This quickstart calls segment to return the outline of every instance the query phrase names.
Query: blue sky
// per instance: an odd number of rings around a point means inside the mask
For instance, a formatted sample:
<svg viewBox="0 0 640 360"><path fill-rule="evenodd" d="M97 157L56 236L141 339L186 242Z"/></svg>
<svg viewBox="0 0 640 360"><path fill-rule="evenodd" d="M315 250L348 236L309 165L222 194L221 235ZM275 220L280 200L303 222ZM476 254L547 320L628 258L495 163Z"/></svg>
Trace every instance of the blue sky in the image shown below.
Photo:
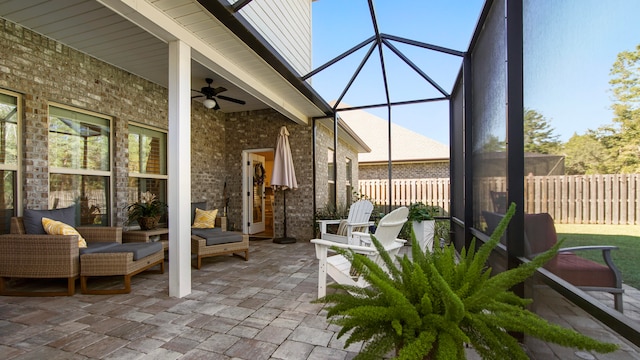
<svg viewBox="0 0 640 360"><path fill-rule="evenodd" d="M610 70L619 52L633 50L640 41L640 0L613 0L609 1L591 0L572 1L538 0L525 2L525 35L524 50L525 84L524 91L526 107L536 110L546 117L564 142L575 133L582 134L588 129L594 130L601 126L611 124L614 115L611 109L613 101L609 83L611 78Z"/></svg>
<svg viewBox="0 0 640 360"><path fill-rule="evenodd" d="M537 110L550 121L563 142L571 136L611 123L610 67L620 51L633 49L640 41L640 0L593 0L571 1L537 0L525 2L525 106ZM374 1L380 32L466 52L483 4L484 0L397 1ZM321 65L374 34L366 0L320 0L313 2L313 69ZM445 144L449 144L448 102L442 102L394 107L392 114L393 122ZM385 62L389 76L391 101L411 100L441 96L438 92L389 51L384 50ZM407 56L449 93L461 65L461 59L427 50L394 43ZM385 102L385 97L377 49L342 101L351 105L366 105ZM313 87L327 100L336 99L341 93L368 49L368 46L313 77ZM385 119L388 114L386 108L366 110Z"/></svg>
<svg viewBox="0 0 640 360"><path fill-rule="evenodd" d="M374 1L380 32L461 51L467 49L483 4L482 0L416 1L379 1ZM313 2L313 67L316 68L373 35L374 31L370 18L367 0L320 0ZM445 144L449 144L448 101L434 103L393 107L392 121L402 126ZM392 53L385 50L384 55L392 101L405 101L442 96L436 90ZM462 63L460 58L402 44L393 44L440 85L449 94ZM386 102L377 48L342 101L354 106L382 103ZM333 100L338 98L369 48L363 49L313 77L313 86L326 100ZM387 107L366 110L387 120Z"/></svg>

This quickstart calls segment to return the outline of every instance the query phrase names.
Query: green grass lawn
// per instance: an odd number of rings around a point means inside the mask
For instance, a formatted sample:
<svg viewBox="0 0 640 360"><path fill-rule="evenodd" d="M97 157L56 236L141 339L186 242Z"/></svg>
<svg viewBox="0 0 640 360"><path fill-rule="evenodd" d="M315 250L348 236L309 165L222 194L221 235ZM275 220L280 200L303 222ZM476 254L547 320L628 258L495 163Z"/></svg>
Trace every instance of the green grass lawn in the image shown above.
<svg viewBox="0 0 640 360"><path fill-rule="evenodd" d="M618 246L620 249L612 251L612 257L616 265L622 273L623 282L628 285L640 289L640 226L624 225L585 225L563 224L556 224L556 229L559 239L565 239L562 247L567 247L589 245L611 245ZM579 251L578 255L603 263L601 251Z"/></svg>

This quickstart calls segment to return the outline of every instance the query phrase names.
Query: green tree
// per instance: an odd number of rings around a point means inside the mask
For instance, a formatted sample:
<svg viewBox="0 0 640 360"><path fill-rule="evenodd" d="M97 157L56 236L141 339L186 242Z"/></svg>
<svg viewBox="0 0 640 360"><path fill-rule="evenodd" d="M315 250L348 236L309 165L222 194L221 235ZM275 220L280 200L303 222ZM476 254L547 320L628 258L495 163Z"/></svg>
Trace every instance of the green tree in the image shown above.
<svg viewBox="0 0 640 360"><path fill-rule="evenodd" d="M611 78L609 82L613 99L612 109L614 113L613 123L594 130L590 130L584 135L575 135L564 145L565 161L567 172L572 174L591 173L635 173L640 172L640 45L637 45L634 50L620 52L610 71Z"/></svg>
<svg viewBox="0 0 640 360"><path fill-rule="evenodd" d="M481 144L482 150L482 152L502 152L506 151L506 142L502 140L499 139L498 136L494 135L489 135L482 145Z"/></svg>
<svg viewBox="0 0 640 360"><path fill-rule="evenodd" d="M610 154L601 141L596 135L596 133L591 131L583 135L574 134L567 142L564 146L565 162L565 170L567 175L576 175L591 174L608 173L612 170L609 167L611 164Z"/></svg>
<svg viewBox="0 0 640 360"><path fill-rule="evenodd" d="M555 129L551 127L549 121L541 114L534 110L525 108L524 117L524 152L543 154L556 154L560 152L561 146L561 142L559 139L559 135L554 134Z"/></svg>
<svg viewBox="0 0 640 360"><path fill-rule="evenodd" d="M615 116L613 120L617 127L603 139L610 151L619 172L640 172L640 44L633 50L620 52L610 71L611 78L609 82L614 99L613 109Z"/></svg>

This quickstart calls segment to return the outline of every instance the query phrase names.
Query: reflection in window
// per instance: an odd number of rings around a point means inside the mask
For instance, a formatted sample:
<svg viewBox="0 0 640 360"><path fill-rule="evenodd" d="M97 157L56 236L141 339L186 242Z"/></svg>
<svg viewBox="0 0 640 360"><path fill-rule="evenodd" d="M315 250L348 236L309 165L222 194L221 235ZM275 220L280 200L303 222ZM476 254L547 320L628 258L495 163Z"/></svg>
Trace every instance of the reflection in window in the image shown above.
<svg viewBox="0 0 640 360"><path fill-rule="evenodd" d="M72 110L51 106L49 116L49 165L56 168L110 171L110 134L109 119L99 117Z"/></svg>
<svg viewBox="0 0 640 360"><path fill-rule="evenodd" d="M133 125L129 125L129 173L135 173L148 174L167 175L166 160L166 152L167 144L166 133Z"/></svg>
<svg viewBox="0 0 640 360"><path fill-rule="evenodd" d="M352 202L353 190L352 181L353 173L352 164L352 160L348 158L346 158L346 203L348 207Z"/></svg>
<svg viewBox="0 0 640 360"><path fill-rule="evenodd" d="M49 208L64 208L75 204L79 205L79 209L78 213L81 225L107 225L109 212L108 207L110 195L109 176L99 176L72 174L60 174L52 173L50 176Z"/></svg>
<svg viewBox="0 0 640 360"><path fill-rule="evenodd" d="M159 200L166 203L167 191L167 136L166 132L134 125L130 125L128 141L129 159L128 203L132 203L136 202L140 199L140 195L148 191L157 196Z"/></svg>
<svg viewBox="0 0 640 360"><path fill-rule="evenodd" d="M49 155L50 175L49 208L62 208L78 204L79 223L83 225L109 225L110 201L111 156L110 151L111 132L110 127L110 119L88 112L55 106L49 106Z"/></svg>
<svg viewBox="0 0 640 360"><path fill-rule="evenodd" d="M264 209L263 205L265 184L264 185L265 175L265 170L264 166L260 161L254 160L253 163L254 168L253 179L253 201L252 199L253 209L251 223L261 223L264 218Z"/></svg>
<svg viewBox="0 0 640 360"><path fill-rule="evenodd" d="M12 94L0 92L0 234L9 233L10 218L14 215L16 198L16 182L18 158L18 96Z"/></svg>
<svg viewBox="0 0 640 360"><path fill-rule="evenodd" d="M335 200L336 188L336 184L334 170L335 166L334 161L334 151L328 148L327 155L327 160L328 182L328 203L329 207L335 209L336 207Z"/></svg>

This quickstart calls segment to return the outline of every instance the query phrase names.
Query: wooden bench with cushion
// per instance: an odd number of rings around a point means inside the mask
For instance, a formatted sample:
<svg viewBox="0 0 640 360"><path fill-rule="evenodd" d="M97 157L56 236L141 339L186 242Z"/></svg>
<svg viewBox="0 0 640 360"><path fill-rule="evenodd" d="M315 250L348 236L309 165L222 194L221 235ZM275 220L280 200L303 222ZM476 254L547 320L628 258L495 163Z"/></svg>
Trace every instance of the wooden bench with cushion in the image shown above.
<svg viewBox="0 0 640 360"><path fill-rule="evenodd" d="M614 298L614 306L619 312L623 312L623 294L621 273L614 263L611 257L611 250L618 249L616 246L601 245L597 246L582 246L566 248L561 248L556 256L545 265L548 270L577 287L586 291L599 291L611 293ZM547 250L557 242L557 235L553 219L547 212L542 214L525 214L525 228L526 252L532 256ZM606 265L578 256L575 251L595 251L602 251L603 259Z"/></svg>
<svg viewBox="0 0 640 360"><path fill-rule="evenodd" d="M191 253L196 255L196 262L195 267L200 270L202 263L202 259L208 257L231 254L241 256L240 254L244 253L244 259L248 262L249 254L249 235L233 231L227 231L226 218L217 217L215 220L215 227L206 229L192 228L191 233ZM201 209L205 209L207 203L201 202L199 203L192 203L192 225L194 222L196 208Z"/></svg>
<svg viewBox="0 0 640 360"><path fill-rule="evenodd" d="M586 291L599 291L611 293L614 298L614 306L616 310L623 312L623 294L621 273L614 263L611 257L611 250L617 249L617 246L600 245L598 246L584 246L565 248L560 249L557 256L548 262L544 267L559 277L579 288ZM558 241L553 218L547 213L525 214L524 222L525 228L525 252L527 257L532 257L547 250ZM505 214L483 211L482 214L487 224L487 233L491 234ZM575 251L595 251L602 251L603 259L606 265L587 259L576 254ZM507 238L503 236L501 240L504 244Z"/></svg>

